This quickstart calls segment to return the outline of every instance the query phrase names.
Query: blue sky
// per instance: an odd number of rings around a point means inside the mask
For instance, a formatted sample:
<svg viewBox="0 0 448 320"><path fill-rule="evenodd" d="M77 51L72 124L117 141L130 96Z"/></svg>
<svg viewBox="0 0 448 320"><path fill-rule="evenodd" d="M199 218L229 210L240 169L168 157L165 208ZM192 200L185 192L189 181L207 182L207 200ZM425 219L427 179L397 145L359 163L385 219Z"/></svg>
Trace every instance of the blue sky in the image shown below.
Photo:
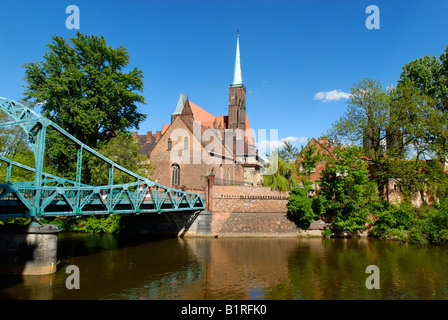
<svg viewBox="0 0 448 320"><path fill-rule="evenodd" d="M100 0L90 1L68 0L22 1L0 0L0 41L0 96L19 100L24 90L24 63L41 60L54 33L68 38L74 36L77 31L67 29L65 23L68 15L65 10L68 5L77 5L80 11L80 33L104 36L110 46L117 47L122 45L128 49L131 57L129 68L137 67L144 72L146 105L140 105L140 111L148 115L138 132L161 130L162 123L169 123L180 93L184 92L195 103L216 116L228 114L228 86L232 83L236 43L236 30L240 29L240 42L243 82L247 89L247 112L253 129L277 129L280 140L291 136L298 146L308 138L317 137L326 132L345 111L347 94L352 86L364 77L379 79L385 87L396 84L403 65L426 54L439 56L448 44L448 1L422 0L417 1L407 0L368 1L360 0L295 1L275 0L184 0L180 1L164 0ZM368 5L377 5L380 11L380 29L367 30L365 22L369 15L365 12Z"/></svg>

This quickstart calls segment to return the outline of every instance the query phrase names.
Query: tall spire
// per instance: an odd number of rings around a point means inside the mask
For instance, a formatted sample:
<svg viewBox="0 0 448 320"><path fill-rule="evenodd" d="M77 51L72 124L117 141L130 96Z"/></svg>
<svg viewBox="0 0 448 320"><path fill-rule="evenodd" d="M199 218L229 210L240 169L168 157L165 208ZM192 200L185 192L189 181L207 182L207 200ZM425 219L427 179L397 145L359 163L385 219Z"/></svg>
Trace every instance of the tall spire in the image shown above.
<svg viewBox="0 0 448 320"><path fill-rule="evenodd" d="M237 86L242 85L242 78L241 65L240 58L239 39L239 31L237 31L237 42L236 53L235 62L234 73L233 86Z"/></svg>
<svg viewBox="0 0 448 320"><path fill-rule="evenodd" d="M235 64L233 84L229 86L229 103L228 126L229 129L239 129L246 130L246 89L242 81L241 65L240 60L239 37L239 33L237 30L237 42Z"/></svg>

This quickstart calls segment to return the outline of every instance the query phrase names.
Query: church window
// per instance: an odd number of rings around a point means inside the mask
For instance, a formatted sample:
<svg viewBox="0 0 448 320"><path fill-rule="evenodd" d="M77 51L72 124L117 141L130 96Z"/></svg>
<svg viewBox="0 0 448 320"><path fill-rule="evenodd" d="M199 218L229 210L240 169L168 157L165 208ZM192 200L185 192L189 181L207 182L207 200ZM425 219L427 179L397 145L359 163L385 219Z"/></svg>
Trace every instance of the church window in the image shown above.
<svg viewBox="0 0 448 320"><path fill-rule="evenodd" d="M175 164L173 164L172 167L172 184L173 186L176 185L178 186L180 182L180 170L179 165Z"/></svg>
<svg viewBox="0 0 448 320"><path fill-rule="evenodd" d="M184 150L188 150L189 144L188 137L185 137L184 140Z"/></svg>
<svg viewBox="0 0 448 320"><path fill-rule="evenodd" d="M172 145L172 141L169 137L168 140L167 147L167 151L171 151Z"/></svg>

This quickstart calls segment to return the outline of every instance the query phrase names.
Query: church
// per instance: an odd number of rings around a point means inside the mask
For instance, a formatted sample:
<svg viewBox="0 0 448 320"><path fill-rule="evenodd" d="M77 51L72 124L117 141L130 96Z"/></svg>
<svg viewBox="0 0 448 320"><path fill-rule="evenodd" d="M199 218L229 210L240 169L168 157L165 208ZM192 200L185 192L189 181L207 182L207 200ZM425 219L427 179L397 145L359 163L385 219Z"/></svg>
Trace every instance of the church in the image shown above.
<svg viewBox="0 0 448 320"><path fill-rule="evenodd" d="M258 156L258 151L255 145L248 117L246 111L246 88L243 83L242 78L239 39L239 33L237 38L235 64L233 82L229 87L228 115L220 116L215 116L208 112L191 101L181 93L174 111L171 116L171 124L163 124L162 129L154 134L149 130L146 135L139 135L135 131L133 137L137 144L141 146L141 153L147 155L156 168L152 178L163 185L190 190L204 190L207 176L211 174L215 175L215 184L222 185L262 185L262 179L263 159Z"/></svg>

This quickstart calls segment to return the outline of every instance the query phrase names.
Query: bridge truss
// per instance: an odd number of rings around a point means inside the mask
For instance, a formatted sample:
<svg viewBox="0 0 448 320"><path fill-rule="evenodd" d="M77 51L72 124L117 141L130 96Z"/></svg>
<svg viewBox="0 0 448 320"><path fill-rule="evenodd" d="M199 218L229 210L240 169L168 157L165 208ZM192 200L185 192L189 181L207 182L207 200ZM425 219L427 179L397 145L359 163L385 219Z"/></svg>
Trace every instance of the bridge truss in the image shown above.
<svg viewBox="0 0 448 320"><path fill-rule="evenodd" d="M90 215L139 213L157 213L205 209L205 203L202 195L164 186L134 173L112 161L81 142L52 121L20 103L4 98L0 98L0 109L8 116L6 121L0 122L0 131L10 127L18 127L25 132L34 155L35 164L34 168L10 159L0 154L0 168L7 172L0 179L0 219L19 217L30 217L37 221L40 217L63 216L77 216ZM76 180L71 180L47 173L43 171L46 139L47 133L50 128L56 131L75 145L77 150L76 165ZM81 176L83 165L83 156L87 152L108 164L109 172L109 181L108 185L94 186L81 183ZM29 172L34 176L34 180L22 182L14 182L13 175L14 168L19 168L23 172ZM117 170L135 179L134 183L114 184L114 173Z"/></svg>

